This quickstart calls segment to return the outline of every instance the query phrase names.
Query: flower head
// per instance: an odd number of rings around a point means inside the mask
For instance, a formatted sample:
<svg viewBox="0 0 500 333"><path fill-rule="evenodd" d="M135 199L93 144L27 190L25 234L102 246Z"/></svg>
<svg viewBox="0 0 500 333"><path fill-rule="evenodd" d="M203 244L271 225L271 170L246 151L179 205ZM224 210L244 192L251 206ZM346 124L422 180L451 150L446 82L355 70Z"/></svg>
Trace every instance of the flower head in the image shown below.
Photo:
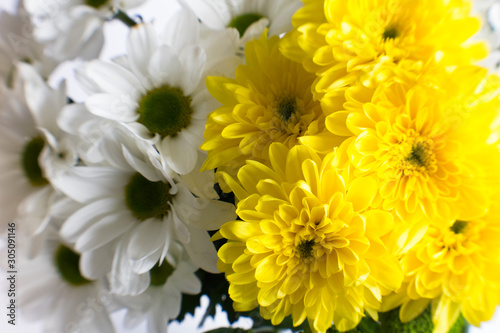
<svg viewBox="0 0 500 333"><path fill-rule="evenodd" d="M311 85L315 77L303 69L301 65L293 62L282 56L279 51L279 37L266 38L263 34L260 39L248 43L245 50L247 63L237 68L236 79L217 77L209 77L207 81L208 89L223 105L209 115L205 131L205 141L200 148L209 152L204 165L205 169L221 168L232 169L232 174L249 159L261 161L269 160L268 153L270 145L274 142L280 142L291 148L298 143L298 138L304 135L317 133L322 127L323 116L319 103L312 100Z"/></svg>
<svg viewBox="0 0 500 333"><path fill-rule="evenodd" d="M484 45L465 43L480 27L479 20L469 15L470 1L454 1L432 0L417 1L399 0L366 0L356 1L334 0L307 0L304 7L295 14L293 20L295 29L285 40L282 46L284 54L291 58L304 63L305 67L319 75L315 88L316 92L321 95L330 90L345 86L354 82L359 78L368 86L373 82L382 81L390 75L393 67L404 61L409 69L414 62L426 62L433 59L438 59L445 63L468 64L485 56Z"/></svg>
<svg viewBox="0 0 500 333"><path fill-rule="evenodd" d="M352 164L354 174L374 177L379 185L379 204L386 210L394 210L399 217L406 221L420 221L424 216L431 219L438 216L449 219L452 212L472 218L482 215L487 208L489 191L486 184L495 177L494 165L498 165L498 149L487 141L492 133L491 126L499 106L498 97L498 78L485 76L486 71L475 67L465 67L456 70L436 87L419 84L408 84L396 82L386 82L377 88L371 97L362 95L366 88L352 88L352 95L371 102L345 103L349 110L334 113L327 117L326 128L334 134L343 122L355 136L344 142L339 149L338 157L343 169Z"/></svg>
<svg viewBox="0 0 500 333"><path fill-rule="evenodd" d="M238 181L224 173L224 178L238 199L237 213L242 220L228 222L221 227L218 235L229 240L219 251L219 269L225 273L230 284L229 293L238 311L248 311L259 305L262 315L276 325L291 313L295 327L307 319L315 331L324 332L334 323L339 330L353 329L361 319L365 310L372 314L378 308L381 295L400 286L402 275L401 268L394 256L390 254L381 239L392 230L393 218L390 213L377 210L367 210L376 192L376 184L371 178L360 178L347 185L332 164L333 153L322 160L309 148L300 145L289 149L281 143L274 143L270 148L271 168L251 160L238 171Z"/></svg>
<svg viewBox="0 0 500 333"><path fill-rule="evenodd" d="M401 259L405 272L405 282L402 289L397 294L389 296L384 302L384 309L401 305L400 316L404 322L410 321L432 302L432 317L435 328L433 333L444 333L449 331L450 327L457 319L461 312L469 323L478 326L482 322L490 319L500 302L500 252L498 248L498 240L500 233L498 198L494 198L488 212L480 217L472 219L463 219L459 216L440 224L432 224L424 238Z"/></svg>
<svg viewBox="0 0 500 333"><path fill-rule="evenodd" d="M204 77L209 74L221 74L221 63L225 64L225 71L233 71L233 60L240 61L231 51L231 36L227 31L217 32L204 30L192 12L186 9L181 12L167 27L164 34L158 35L151 24L142 24L131 29L128 40L128 53L121 63L94 60L81 67L78 72L81 79L90 89L92 94L85 103L91 113L119 124L129 129L132 135L139 141L145 141L160 152L163 168L171 174L187 175L196 168L199 152L198 148L203 140L202 135L208 113L219 105L215 99L210 98L204 83ZM180 29L186 29L183 34L171 34Z"/></svg>

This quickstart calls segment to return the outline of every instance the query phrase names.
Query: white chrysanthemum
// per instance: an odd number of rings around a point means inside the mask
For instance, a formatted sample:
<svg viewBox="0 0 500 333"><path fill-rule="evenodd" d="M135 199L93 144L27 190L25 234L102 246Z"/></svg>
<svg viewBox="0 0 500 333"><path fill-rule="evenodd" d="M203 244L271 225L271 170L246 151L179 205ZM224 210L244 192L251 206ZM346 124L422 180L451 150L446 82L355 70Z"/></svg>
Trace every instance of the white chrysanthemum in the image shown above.
<svg viewBox="0 0 500 333"><path fill-rule="evenodd" d="M75 249L82 254L82 273L88 277L95 278L107 273L118 274L118 270L111 270L113 256L120 256L120 251L115 250L118 243L126 249L126 260L130 260L133 272L140 274L147 272L158 262L162 262L169 252L170 246L175 239L186 245L189 256L200 267L211 272L217 272L216 264L217 258L215 249L206 230L212 230L218 228L222 222L235 216L232 205L213 200L208 201L191 193L179 178L169 179L160 171L153 150L144 153L145 146L138 147L131 136L118 128L108 131L101 147L103 156L107 157L108 165L78 166L54 180L54 186L84 206L72 214L65 222L61 230L62 237L67 241L75 244Z"/></svg>
<svg viewBox="0 0 500 333"><path fill-rule="evenodd" d="M20 0L18 6L14 15L2 10L0 14L0 77L5 84L12 85L13 73L16 61L20 61L28 63L35 67L43 77L47 78L57 65L56 61L50 58L45 55L43 46L34 39L33 32L33 27L29 17L24 9Z"/></svg>
<svg viewBox="0 0 500 333"><path fill-rule="evenodd" d="M138 325L144 321L147 321L147 331L153 333L162 333L167 331L167 327L170 320L177 318L180 312L182 299L182 294L198 294L201 290L201 283L195 273L198 267L191 262L181 244L177 243L171 246L172 249L164 262L160 264L156 264L150 271L143 274L135 280L144 280L146 289L138 295L130 296L116 296L115 299L120 307L127 308L127 314L125 318L125 326L132 328Z"/></svg>
<svg viewBox="0 0 500 333"><path fill-rule="evenodd" d="M181 0L185 3L192 9L204 24L213 29L220 30L228 28L235 28L238 32L240 36L240 46L244 47L245 43L250 40L259 37L268 26L270 35L278 35L285 33L293 28L291 22L293 14L304 4L299 0L275 0L271 1L267 0Z"/></svg>
<svg viewBox="0 0 500 333"><path fill-rule="evenodd" d="M33 321L38 320L44 321L43 332L49 333L56 332L115 332L106 307L111 303L111 295L108 290L105 279L93 281L85 278L81 275L79 268L79 255L68 245L61 242L55 237L51 237L45 244L41 254L35 259L20 258L19 275L19 304L21 315Z"/></svg>
<svg viewBox="0 0 500 333"><path fill-rule="evenodd" d="M126 9L135 7L141 4L146 0L75 0L53 1L25 0L26 9L33 17L36 23L34 34L37 40L46 46L47 51L51 56L60 61L72 59L79 57L83 59L91 59L97 57L104 43L103 26L106 20L112 17L114 8Z"/></svg>
<svg viewBox="0 0 500 333"><path fill-rule="evenodd" d="M51 220L50 208L51 204L57 199L44 166L49 166L53 173L57 173L72 164L76 160L69 147L61 144L65 140L60 137L56 122L59 113L66 104L66 99L64 87L57 91L49 88L34 68L26 64L18 64L18 70L20 78L15 90L3 89L0 110L0 189L0 214L2 218L1 228L5 227L6 223L16 218L20 221L22 230L30 235L40 234ZM62 150L63 146L68 149Z"/></svg>
<svg viewBox="0 0 500 333"><path fill-rule="evenodd" d="M205 77L210 74L222 75L233 70L239 62L238 58L232 55L234 48L234 34L228 31L210 33L200 25L193 13L187 10L183 10L170 23L162 36L158 36L151 25L142 24L131 29L128 40L127 57L121 58L119 62L105 62L98 60L87 63L77 71L84 87L93 94L86 101L87 108L95 115L112 120L124 125L135 134L138 140L150 142L160 153L163 165L174 172L185 175L191 172L197 164L199 153L198 147L203 141L203 133L207 115L218 106L218 102L210 96L205 86Z"/></svg>

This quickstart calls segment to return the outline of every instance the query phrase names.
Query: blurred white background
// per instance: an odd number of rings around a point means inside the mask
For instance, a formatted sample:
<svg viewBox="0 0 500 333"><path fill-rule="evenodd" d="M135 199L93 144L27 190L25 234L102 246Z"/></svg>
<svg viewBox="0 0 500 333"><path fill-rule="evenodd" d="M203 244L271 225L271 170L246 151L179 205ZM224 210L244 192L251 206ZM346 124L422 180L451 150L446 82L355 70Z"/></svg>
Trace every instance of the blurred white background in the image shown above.
<svg viewBox="0 0 500 333"><path fill-rule="evenodd" d="M169 326L169 333L188 333L203 332L212 328L229 326L227 315L218 308L216 317L206 319L204 327L197 327L204 313L204 309L208 306L208 298L202 297L202 308L198 308L194 317L189 316L182 323L174 322ZM149 0L143 5L128 13L132 16L140 15L144 21L150 21L154 19L157 27L161 29L179 7L175 0ZM42 323L31 323L23 320L22 313L17 312L16 326L8 325L6 316L7 294L7 286L6 273L0 270L0 309L0 332L11 333L24 333L28 332L35 333L42 332ZM119 21L112 21L105 26L106 42L100 58L109 59L124 53L127 32L128 28ZM63 78L67 79L69 95L78 102L82 100L84 95L76 84L73 74L74 67L78 66L78 61L62 65L57 71L55 77L51 79L51 83L56 87ZM471 327L469 333L500 333L500 310L499 308L491 321L482 324L480 328ZM146 333L147 329L145 324L140 325L134 329L127 329L122 326L125 310L116 312L112 316L118 333ZM0 0L0 10L14 11L16 0ZM251 319L241 318L235 326L246 328L251 328ZM0 245L5 241L1 238Z"/></svg>

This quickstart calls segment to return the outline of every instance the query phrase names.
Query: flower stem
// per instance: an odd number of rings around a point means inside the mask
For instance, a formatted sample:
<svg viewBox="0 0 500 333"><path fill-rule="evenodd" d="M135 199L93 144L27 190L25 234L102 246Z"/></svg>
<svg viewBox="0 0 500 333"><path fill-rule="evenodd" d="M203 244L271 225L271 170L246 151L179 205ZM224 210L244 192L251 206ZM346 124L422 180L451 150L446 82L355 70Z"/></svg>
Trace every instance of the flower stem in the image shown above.
<svg viewBox="0 0 500 333"><path fill-rule="evenodd" d="M137 25L138 23L127 15L125 12L117 8L114 14L111 18L112 19L117 19L126 25L130 28L131 28Z"/></svg>

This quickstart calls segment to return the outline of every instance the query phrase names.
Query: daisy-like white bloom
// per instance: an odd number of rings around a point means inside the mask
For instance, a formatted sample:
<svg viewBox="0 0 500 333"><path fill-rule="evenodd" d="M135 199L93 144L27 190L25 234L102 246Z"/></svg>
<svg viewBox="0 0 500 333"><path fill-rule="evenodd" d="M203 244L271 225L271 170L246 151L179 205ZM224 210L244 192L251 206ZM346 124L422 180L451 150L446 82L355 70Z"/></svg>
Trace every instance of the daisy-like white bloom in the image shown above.
<svg viewBox="0 0 500 333"><path fill-rule="evenodd" d="M297 145L290 149L280 143L273 143L270 148L271 167L250 160L239 171L237 180L224 173L225 181L234 192L238 201L237 214L241 219L224 224L214 238L224 237L229 241L219 249L219 267L230 283L229 294L237 311L249 311L258 306L263 317L272 321L273 325L277 325L288 315L292 316L294 326L300 325L306 318L314 331L326 332L333 322L338 330L345 331L354 328L364 315L365 311L376 318L382 295L399 288L403 278L402 270L395 256L388 251L382 240L392 229L394 221L391 213L380 210L370 210L369 207L377 192L377 183L371 178L359 178L349 184L338 173L332 162L334 152L328 155L322 160L308 146Z"/></svg>
<svg viewBox="0 0 500 333"><path fill-rule="evenodd" d="M320 97L332 90L351 84L360 78L365 85L372 85L383 80L392 75L392 68L399 63L404 63L408 70L412 70L415 62L426 62L432 59L440 59L443 64L469 64L486 56L485 46L480 43L467 43L467 41L480 27L480 21L470 15L471 2L467 0L454 1L438 0L409 1L405 0L304 0L305 5L293 17L294 30L285 38L282 48L285 55L304 64L307 69L318 74L315 90Z"/></svg>
<svg viewBox="0 0 500 333"><path fill-rule="evenodd" d="M211 94L220 101L223 105L209 115L205 131L205 141L200 148L209 152L203 168L223 170L234 175L247 159L264 162L269 160L269 146L274 142L281 142L290 148L299 143L300 136L318 134L324 127L324 117L319 102L313 100L311 85L315 78L314 74L309 73L303 69L301 65L286 58L279 52L279 37L275 36L268 39L263 33L260 39L249 42L245 50L246 64L236 68L236 78L212 77L207 78L207 85ZM338 144L344 139L338 136Z"/></svg>
<svg viewBox="0 0 500 333"><path fill-rule="evenodd" d="M14 15L3 10L0 14L0 76L5 84L12 86L14 77L15 63L19 61L25 62L31 64L44 78L48 78L50 74L57 65L56 61L45 54L43 46L34 39L33 32L33 27L29 17L25 10L20 0L18 6Z"/></svg>
<svg viewBox="0 0 500 333"><path fill-rule="evenodd" d="M248 41L252 39L257 38L264 32L266 28L269 28L269 35L279 35L292 29L291 20L292 16L302 5L301 0L276 0L272 1L260 0L181 0L185 3L192 9L204 24L213 29L219 30L223 30L229 27L237 30L240 37L240 45L242 49Z"/></svg>
<svg viewBox="0 0 500 333"><path fill-rule="evenodd" d="M93 94L85 101L89 111L98 116L112 120L125 126L140 140L147 141L159 151L164 168L179 174L185 175L193 171L198 162L199 146L203 140L203 133L207 114L218 106L218 102L209 95L204 82L207 74L227 75L241 62L232 52L234 35L231 31L207 31L197 20L193 13L188 10L182 10L167 26L165 33L159 36L150 24L142 24L131 29L128 40L127 56L119 62L110 63L97 60L88 63L79 69L79 75L86 86L94 85Z"/></svg>
<svg viewBox="0 0 500 333"><path fill-rule="evenodd" d="M106 158L106 164L94 165L76 166L53 181L55 187L82 205L65 222L61 229L62 238L75 245L75 249L82 254L82 273L89 278L96 278L111 271L112 277L121 273L116 269L112 271L112 261L124 256L125 260L131 261L132 273L142 274L148 271L158 262L162 263L169 252L170 245L177 240L184 244L191 259L199 267L211 272L216 272L216 253L207 231L217 229L226 217L234 216L234 208L229 204L196 196L189 191L180 178L169 179L160 170L158 154L153 148L136 141L129 132L119 128L108 131L102 153ZM116 249L120 241L125 250L125 255Z"/></svg>
<svg viewBox="0 0 500 333"><path fill-rule="evenodd" d="M487 213L474 219L462 219L459 215L445 223L431 225L425 237L402 258L402 262L405 272L405 282L398 292L384 299L384 311L402 305L399 316L403 322L411 321L430 305L432 305L432 319L435 327L433 333L444 333L448 332L461 313L469 323L478 326L483 322L491 319L496 308L500 303L500 252L498 246L498 240L500 236L499 209L498 195L491 200L491 205Z"/></svg>
<svg viewBox="0 0 500 333"><path fill-rule="evenodd" d="M197 276L193 273L199 268L191 262L187 256L183 247L179 242L172 245L166 259L161 264L157 264L148 272L144 273L142 278L147 281L147 289L139 294L131 296L116 296L115 299L119 306L128 310L125 319L125 326L132 328L138 325L144 321L147 321L147 332L158 333L166 332L169 321L176 318L180 313L182 298L182 294L198 294L201 290L201 283Z"/></svg>
<svg viewBox="0 0 500 333"><path fill-rule="evenodd" d="M19 64L17 70L21 76L14 90L3 89L2 94L2 109L0 113L0 147L2 175L0 179L1 194L0 199L2 222L2 228L10 221L16 218L20 218L23 230L31 235L42 232L51 219L49 211L56 194L49 182L49 174L59 172L72 165L75 160L70 147L63 147L59 129L57 127L57 118L60 111L66 104L66 98L64 86L57 90L50 89L33 67L26 64ZM46 173L45 166L49 167L52 172Z"/></svg>
<svg viewBox="0 0 500 333"><path fill-rule="evenodd" d="M90 280L84 277L79 269L80 255L69 245L59 240L56 231L52 230L51 236L46 242L40 255L31 260L24 258L20 259L19 276L19 304L21 315L33 321L43 321L43 332L49 333L56 332L115 332L107 309L111 301L111 295L107 288L106 279L96 280Z"/></svg>
<svg viewBox="0 0 500 333"><path fill-rule="evenodd" d="M488 191L487 184L494 180L500 156L494 142L488 141L493 132L491 127L500 106L498 98L499 86L498 76L486 76L487 71L477 67L460 67L435 86L389 82L380 85L371 97L362 95L369 91L362 86L352 95L369 102L359 103L346 103L346 111L335 112L326 119L326 126L333 133L344 124L355 135L340 145L338 156L339 166L359 176L371 176L379 183L379 198L376 202L385 210L392 210L404 221L418 221L440 217L448 220L452 214L459 214L464 218L470 219L482 215L488 207Z"/></svg>
<svg viewBox="0 0 500 333"><path fill-rule="evenodd" d="M90 59L97 57L104 43L103 26L106 20L111 18L115 9L121 9L125 10L141 5L146 0L75 0L53 1L24 0L27 11L31 14L35 23L35 29L34 34L36 39L45 46L47 54L59 61L71 60L75 58Z"/></svg>

